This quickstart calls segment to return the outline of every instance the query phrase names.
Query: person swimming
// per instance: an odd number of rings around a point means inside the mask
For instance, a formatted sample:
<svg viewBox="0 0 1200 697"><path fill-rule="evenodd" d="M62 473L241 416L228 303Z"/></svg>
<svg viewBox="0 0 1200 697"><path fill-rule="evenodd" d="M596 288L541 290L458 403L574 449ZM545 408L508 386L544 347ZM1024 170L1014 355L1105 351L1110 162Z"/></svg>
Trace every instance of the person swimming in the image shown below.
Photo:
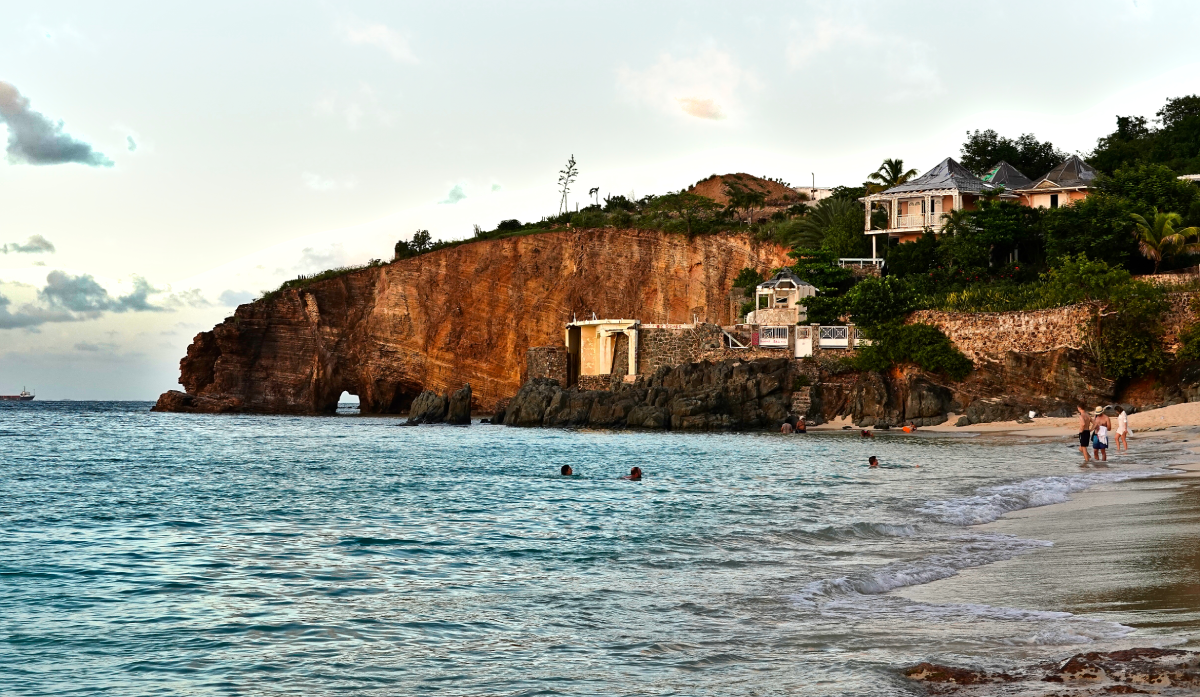
<svg viewBox="0 0 1200 697"><path fill-rule="evenodd" d="M622 477L622 479L633 481L639 481L642 477L642 470L638 467L635 466L631 468L630 474Z"/></svg>
<svg viewBox="0 0 1200 697"><path fill-rule="evenodd" d="M871 468L878 468L879 464L876 456L870 456L868 460L869 466Z"/></svg>
<svg viewBox="0 0 1200 697"><path fill-rule="evenodd" d="M570 465L565 464L561 467L560 472L562 476L573 476L573 470Z"/></svg>
<svg viewBox="0 0 1200 697"><path fill-rule="evenodd" d="M862 438L873 438L873 435L870 430L864 429L863 429L860 434Z"/></svg>

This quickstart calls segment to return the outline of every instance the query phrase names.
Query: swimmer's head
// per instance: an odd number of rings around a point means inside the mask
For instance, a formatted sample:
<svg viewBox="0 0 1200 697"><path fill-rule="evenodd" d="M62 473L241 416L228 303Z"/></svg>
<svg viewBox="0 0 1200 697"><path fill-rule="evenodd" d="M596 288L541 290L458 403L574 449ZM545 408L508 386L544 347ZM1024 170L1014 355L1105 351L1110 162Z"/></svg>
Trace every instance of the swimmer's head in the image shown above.
<svg viewBox="0 0 1200 697"><path fill-rule="evenodd" d="M568 476L572 475L572 468L568 465L563 465L560 471L562 476Z"/></svg>
<svg viewBox="0 0 1200 697"><path fill-rule="evenodd" d="M877 467L878 465L878 461L876 456L870 456L868 460L870 466L873 467Z"/></svg>

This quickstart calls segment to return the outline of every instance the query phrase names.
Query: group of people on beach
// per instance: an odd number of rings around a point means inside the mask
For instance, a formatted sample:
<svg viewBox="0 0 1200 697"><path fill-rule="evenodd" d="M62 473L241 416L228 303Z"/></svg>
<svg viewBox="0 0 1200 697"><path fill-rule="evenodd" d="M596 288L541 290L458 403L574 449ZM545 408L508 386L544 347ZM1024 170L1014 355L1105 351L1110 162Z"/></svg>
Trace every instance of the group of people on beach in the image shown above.
<svg viewBox="0 0 1200 697"><path fill-rule="evenodd" d="M1085 457L1084 466L1094 458L1097 462L1106 462L1110 433L1115 437L1115 450L1128 450L1128 415L1123 407L1109 408L1098 406L1090 413L1081 406L1077 406L1079 421L1079 450ZM1109 412L1118 410L1115 431ZM1090 455L1088 450L1089 446L1093 449Z"/></svg>

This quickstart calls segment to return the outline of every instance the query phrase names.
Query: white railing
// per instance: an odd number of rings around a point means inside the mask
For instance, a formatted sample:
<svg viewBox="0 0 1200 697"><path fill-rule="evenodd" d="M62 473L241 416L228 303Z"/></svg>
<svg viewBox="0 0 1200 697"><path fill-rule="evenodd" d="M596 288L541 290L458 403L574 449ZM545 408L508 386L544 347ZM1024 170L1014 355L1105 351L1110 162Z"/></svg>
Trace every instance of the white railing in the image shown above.
<svg viewBox="0 0 1200 697"><path fill-rule="evenodd" d="M860 267L869 266L882 266L884 260L879 258L838 258L838 265L843 267L850 266L856 266Z"/></svg>
<svg viewBox="0 0 1200 697"><path fill-rule="evenodd" d="M819 345L821 349L830 348L848 348L849 344L848 335L848 328L844 326L821 326L819 329Z"/></svg>
<svg viewBox="0 0 1200 697"><path fill-rule="evenodd" d="M896 217L896 228L923 227L926 225L926 215L922 214L918 214L914 215L901 215Z"/></svg>
<svg viewBox="0 0 1200 697"><path fill-rule="evenodd" d="M856 326L853 331L854 343L855 346L867 346L871 345L871 340L866 337L862 329Z"/></svg>

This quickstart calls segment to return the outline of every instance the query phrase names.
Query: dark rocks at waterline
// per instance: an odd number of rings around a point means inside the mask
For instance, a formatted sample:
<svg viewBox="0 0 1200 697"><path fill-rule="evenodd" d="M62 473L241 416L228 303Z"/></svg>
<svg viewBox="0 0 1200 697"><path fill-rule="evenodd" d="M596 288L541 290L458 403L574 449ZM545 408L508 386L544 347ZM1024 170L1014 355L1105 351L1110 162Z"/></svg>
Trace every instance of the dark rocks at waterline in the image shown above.
<svg viewBox="0 0 1200 697"><path fill-rule="evenodd" d="M508 403L503 413L503 424L512 426L587 427L661 429L696 431L730 431L776 427L789 417L790 396L796 365L787 359L762 359L746 362L731 360L714 363L704 362L659 368L652 376L629 383L619 383L611 390L583 391L563 388L553 380L538 378L526 383ZM492 421L498 423L499 413Z"/></svg>
<svg viewBox="0 0 1200 697"><path fill-rule="evenodd" d="M904 671L904 676L911 680L927 684L934 694L986 695L995 693L987 685L1027 683L1033 695L1036 686L1055 684L1081 697L1094 695L1163 693L1184 694L1183 688L1200 688L1200 653L1185 650L1153 648L1134 648L1120 651L1080 653L1064 660L1000 672L969 668L961 668L929 663L921 663ZM1010 687L1003 694L1027 694ZM1037 695L1044 691L1036 688Z"/></svg>
<svg viewBox="0 0 1200 697"><path fill-rule="evenodd" d="M446 423L458 425L470 425L470 405L472 394L471 388L468 384L449 395L440 395L432 391L423 391L412 403L406 425L414 425L440 423Z"/></svg>

